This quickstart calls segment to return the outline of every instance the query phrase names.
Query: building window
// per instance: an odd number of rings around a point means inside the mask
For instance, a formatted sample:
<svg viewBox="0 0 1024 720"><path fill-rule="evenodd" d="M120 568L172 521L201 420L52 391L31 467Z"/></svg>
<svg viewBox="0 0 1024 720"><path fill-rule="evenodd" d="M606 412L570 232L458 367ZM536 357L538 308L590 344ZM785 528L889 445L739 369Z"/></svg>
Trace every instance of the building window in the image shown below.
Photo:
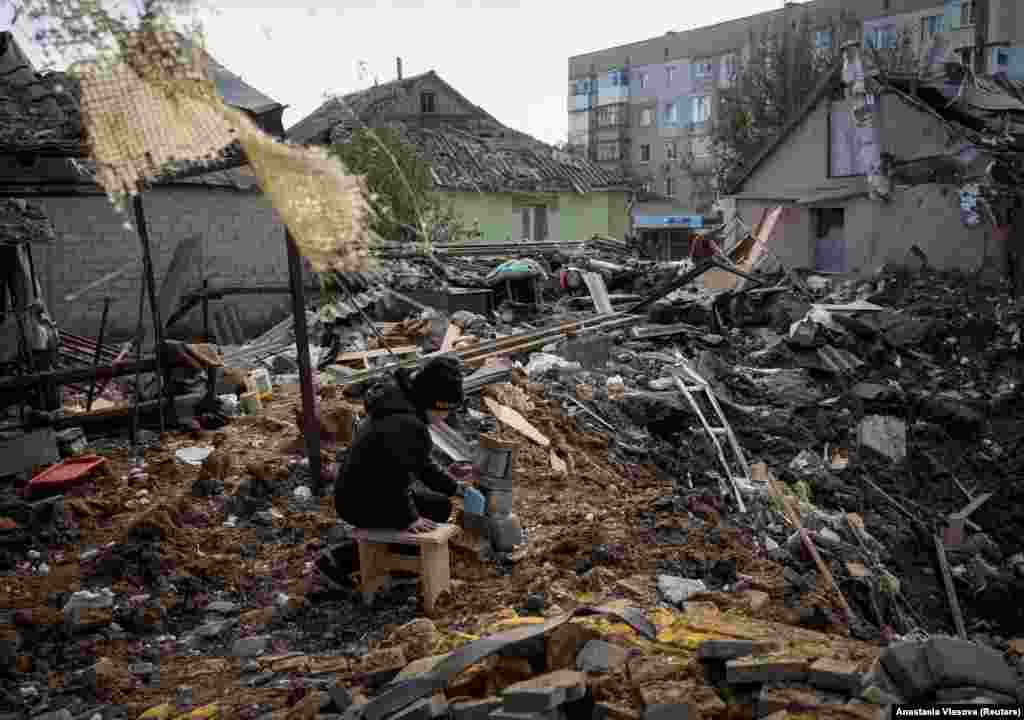
<svg viewBox="0 0 1024 720"><path fill-rule="evenodd" d="M974 15L974 7L975 3L972 1L965 1L961 3L960 12L960 23L961 27L966 27L974 25L975 20Z"/></svg>
<svg viewBox="0 0 1024 720"><path fill-rule="evenodd" d="M644 181L641 186L641 191L644 193L653 193L653 183L649 181Z"/></svg>
<svg viewBox="0 0 1024 720"><path fill-rule="evenodd" d="M530 238L536 242L542 242L547 240L549 235L548 222L548 207L541 205L533 207L533 234Z"/></svg>
<svg viewBox="0 0 1024 720"><path fill-rule="evenodd" d="M421 113L428 114L432 114L437 112L436 105L436 96L434 92L421 92L420 96L421 104Z"/></svg>
<svg viewBox="0 0 1024 720"><path fill-rule="evenodd" d="M675 185L674 178L670 177L666 177L665 182L665 193L667 196L674 197L675 193Z"/></svg>
<svg viewBox="0 0 1024 720"><path fill-rule="evenodd" d="M615 105L605 106L598 109L597 118L597 123L599 127L615 127L624 124L624 106L620 104Z"/></svg>
<svg viewBox="0 0 1024 720"><path fill-rule="evenodd" d="M730 87L735 80L737 73L737 69L738 59L736 53L730 53L723 56L720 63L720 85L723 87Z"/></svg>
<svg viewBox="0 0 1024 720"><path fill-rule="evenodd" d="M886 26L865 30L865 47L869 49L882 50L895 49L897 45L897 32L895 26Z"/></svg>
<svg viewBox="0 0 1024 720"><path fill-rule="evenodd" d="M667 160L674 160L678 159L678 153L677 146L675 141L667 141L665 144L665 152Z"/></svg>
<svg viewBox="0 0 1024 720"><path fill-rule="evenodd" d="M927 41L943 30L943 15L934 15L922 19L922 32L923 38Z"/></svg>
<svg viewBox="0 0 1024 720"><path fill-rule="evenodd" d="M640 127L647 127L652 125L653 119L653 111L649 108L645 108L640 111Z"/></svg>
<svg viewBox="0 0 1024 720"><path fill-rule="evenodd" d="M707 122L708 118L709 104L707 96L697 96L692 98L692 105L691 122L695 125L699 126Z"/></svg>
<svg viewBox="0 0 1024 720"><path fill-rule="evenodd" d="M833 42L833 35L831 30L817 30L815 33L814 43L817 50L828 50L832 48Z"/></svg>
<svg viewBox="0 0 1024 720"><path fill-rule="evenodd" d="M640 144L640 162L645 163L650 162L651 156L651 148L650 144Z"/></svg>
<svg viewBox="0 0 1024 720"><path fill-rule="evenodd" d="M674 79L676 69L674 66L666 67L666 85L671 86Z"/></svg>
<svg viewBox="0 0 1024 720"><path fill-rule="evenodd" d="M996 59L995 64L999 67L1005 67L1009 65L1009 55L1008 51L1004 50L997 50L996 55Z"/></svg>
<svg viewBox="0 0 1024 720"><path fill-rule="evenodd" d="M628 73L623 70L613 70L608 73L608 80L610 85L614 87L618 86L627 87L629 83L628 78Z"/></svg>
<svg viewBox="0 0 1024 720"><path fill-rule="evenodd" d="M678 110L678 102L672 102L665 105L665 119L667 123L679 123Z"/></svg>
<svg viewBox="0 0 1024 720"><path fill-rule="evenodd" d="M638 75L638 81L640 89L646 89L648 86L648 74L645 72L639 72Z"/></svg>
<svg viewBox="0 0 1024 720"><path fill-rule="evenodd" d="M597 158L599 162L611 162L621 160L621 148L619 142L615 142L603 142L598 144L597 153Z"/></svg>
<svg viewBox="0 0 1024 720"><path fill-rule="evenodd" d="M709 60L699 60L694 63L693 68L694 79L706 79L712 76L712 62Z"/></svg>

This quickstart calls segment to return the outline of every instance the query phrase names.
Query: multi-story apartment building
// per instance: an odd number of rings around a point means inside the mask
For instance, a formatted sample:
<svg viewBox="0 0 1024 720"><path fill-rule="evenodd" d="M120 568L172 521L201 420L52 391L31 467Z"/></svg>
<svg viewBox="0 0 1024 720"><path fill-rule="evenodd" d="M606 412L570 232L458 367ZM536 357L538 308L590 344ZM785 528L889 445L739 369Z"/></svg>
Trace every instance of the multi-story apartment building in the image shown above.
<svg viewBox="0 0 1024 720"><path fill-rule="evenodd" d="M866 47L891 48L908 38L916 55L929 46L934 33L946 32L955 51L978 72L1002 72L1024 81L1024 0L813 0L802 3L788 2L778 9L747 17L571 57L568 64L568 145L603 166L624 172L661 200L640 203L634 210L634 228L695 225L712 209L716 195L711 170L709 133L721 91L732 83L737 68L750 56L752 39L769 32L788 36L809 25L815 46L821 50L836 49L844 40L859 39Z"/></svg>

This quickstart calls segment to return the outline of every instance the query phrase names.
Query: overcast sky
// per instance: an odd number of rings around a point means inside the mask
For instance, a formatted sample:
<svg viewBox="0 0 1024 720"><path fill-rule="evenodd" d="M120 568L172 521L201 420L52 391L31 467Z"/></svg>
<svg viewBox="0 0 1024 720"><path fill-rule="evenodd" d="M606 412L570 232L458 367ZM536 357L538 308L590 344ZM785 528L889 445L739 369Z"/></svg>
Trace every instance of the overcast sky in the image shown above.
<svg viewBox="0 0 1024 720"><path fill-rule="evenodd" d="M217 11L203 14L208 50L220 63L269 96L289 107L284 118L287 129L314 110L328 93L346 93L372 84L374 75L382 82L396 78L396 56L402 56L404 76L433 70L473 102L505 124L552 143L565 140L569 56L727 20L783 6L782 0L718 0L714 2L665 2L661 0L638 0L611 6L583 0L401 0L390 2L340 0L331 4L299 2L285 8L282 0L261 3L250 0L211 0ZM10 0L0 0L0 30L8 25ZM369 76L359 77L359 62L369 69Z"/></svg>

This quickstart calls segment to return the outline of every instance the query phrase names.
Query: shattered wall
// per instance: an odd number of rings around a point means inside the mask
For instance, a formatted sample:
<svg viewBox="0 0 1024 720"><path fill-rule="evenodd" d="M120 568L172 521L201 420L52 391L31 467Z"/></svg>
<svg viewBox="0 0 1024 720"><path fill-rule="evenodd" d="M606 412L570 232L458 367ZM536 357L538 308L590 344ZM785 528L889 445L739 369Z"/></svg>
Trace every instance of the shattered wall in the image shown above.
<svg viewBox="0 0 1024 720"><path fill-rule="evenodd" d="M37 269L55 320L63 330L93 337L98 331L104 295L112 298L107 332L123 338L135 333L141 272L141 246L135 231L122 228L126 218L115 213L105 195L62 198L40 198L40 203L55 225L59 241L43 258L37 258ZM177 244L185 237L195 234L202 235L202 266L213 287L247 285L286 285L288 281L284 230L269 203L260 194L198 187L156 187L143 196L153 252L158 289ZM237 307L248 332L256 332L285 315L289 306L288 295L272 296L242 296L226 300ZM138 266L74 302L66 302L64 297L134 261ZM201 331L201 315L197 310L179 327ZM185 287L195 290L200 284L199 267ZM212 314L222 302L211 303Z"/></svg>
<svg viewBox="0 0 1024 720"><path fill-rule="evenodd" d="M911 247L917 244L936 268L974 270L982 266L987 258L1000 271L1005 265L1005 249L988 227L966 228L961 221L958 188L948 185L929 184L910 187L896 187L890 203L882 204L862 196L827 205L845 210L843 235L848 272L868 274L888 262L904 262ZM791 267L814 267L816 242L811 207L794 206L787 210L781 227L770 246L782 262ZM739 198L736 202L739 214L747 224L753 226L764 211L777 204L767 200L755 201Z"/></svg>

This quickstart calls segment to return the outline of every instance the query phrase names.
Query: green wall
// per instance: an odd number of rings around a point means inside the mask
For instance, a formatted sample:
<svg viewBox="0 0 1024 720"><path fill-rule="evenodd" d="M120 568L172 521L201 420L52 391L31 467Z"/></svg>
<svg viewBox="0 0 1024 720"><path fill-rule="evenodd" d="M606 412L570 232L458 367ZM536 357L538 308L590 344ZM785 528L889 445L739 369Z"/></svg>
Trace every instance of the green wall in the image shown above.
<svg viewBox="0 0 1024 720"><path fill-rule="evenodd" d="M518 241L521 235L520 219L516 211L524 206L545 204L548 208L551 236L561 241L573 241L584 240L595 234L610 235L620 240L628 230L628 218L626 210L627 197L625 192L593 192L582 195L570 192L541 194L447 192L445 195L469 224L478 219L484 242Z"/></svg>

